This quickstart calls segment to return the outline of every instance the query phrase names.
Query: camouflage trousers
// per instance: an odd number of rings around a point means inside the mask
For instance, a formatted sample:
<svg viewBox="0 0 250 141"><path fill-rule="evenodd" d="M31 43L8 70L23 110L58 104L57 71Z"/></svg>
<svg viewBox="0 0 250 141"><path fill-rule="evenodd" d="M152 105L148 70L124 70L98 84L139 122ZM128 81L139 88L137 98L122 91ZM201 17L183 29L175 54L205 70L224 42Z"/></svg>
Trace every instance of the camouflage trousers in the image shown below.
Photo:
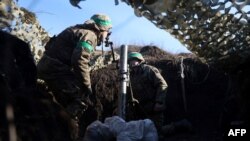
<svg viewBox="0 0 250 141"><path fill-rule="evenodd" d="M156 128L157 128L157 130L161 129L161 128L165 123L165 116L164 111L156 112L152 109L154 109L155 102L149 101L151 102L148 102L145 104L141 106L145 108L144 109L147 114L147 118L151 119L154 123Z"/></svg>
<svg viewBox="0 0 250 141"><path fill-rule="evenodd" d="M75 81L69 78L63 78L61 79L55 80L51 80L47 81L45 80L49 88L52 92L54 95L56 99L61 105L65 107L74 101L78 99L80 100L82 99L82 95L80 94L80 90L78 86L73 82Z"/></svg>
<svg viewBox="0 0 250 141"><path fill-rule="evenodd" d="M153 121L158 132L159 134L161 131L162 126L166 125L165 124L165 117L163 113L156 113L158 114L149 115L149 119L151 119Z"/></svg>
<svg viewBox="0 0 250 141"><path fill-rule="evenodd" d="M80 87L80 84L71 70L70 67L62 63L58 60L50 57L45 54L41 60L39 62L37 66L38 74L39 78L44 80L48 86L49 90L53 93L53 97L54 96L56 101L63 106L70 115L73 118L79 120L81 117L83 113L88 107L88 105L84 102L86 98L85 94L86 95Z"/></svg>
<svg viewBox="0 0 250 141"><path fill-rule="evenodd" d="M42 79L45 81L49 88L52 92L56 100L64 107L66 107L73 102L78 99L81 100L81 97L82 99L84 93L80 90L79 84L75 76L71 70L70 67L62 63L58 60L50 57L45 54L41 59L38 64L37 66L38 74L38 78Z"/></svg>
<svg viewBox="0 0 250 141"><path fill-rule="evenodd" d="M157 112L157 113L153 111L154 103L155 102L147 102L149 103L143 105L137 104L132 105L134 106L128 106L126 110L126 119L129 120L136 120L143 119L147 118L152 120L154 122L156 129L157 127L157 129L159 133L163 125L165 125L165 114L162 110L162 112Z"/></svg>
<svg viewBox="0 0 250 141"><path fill-rule="evenodd" d="M154 107L155 103L153 102L149 102L146 104L142 106L145 108L145 112L147 113L147 118L151 119L153 121L158 132L159 134L161 131L162 126L165 124L165 115L164 111L155 112L153 109L154 109Z"/></svg>

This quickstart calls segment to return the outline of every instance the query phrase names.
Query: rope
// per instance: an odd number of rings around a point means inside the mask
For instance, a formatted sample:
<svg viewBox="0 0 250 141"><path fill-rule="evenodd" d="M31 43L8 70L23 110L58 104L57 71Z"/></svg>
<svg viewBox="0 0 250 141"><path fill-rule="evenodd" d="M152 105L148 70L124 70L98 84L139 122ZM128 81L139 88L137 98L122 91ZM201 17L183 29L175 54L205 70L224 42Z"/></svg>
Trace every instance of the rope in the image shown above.
<svg viewBox="0 0 250 141"><path fill-rule="evenodd" d="M185 75L188 77L186 77L189 81L191 83L195 85L198 85L203 83L207 80L209 75L211 71L211 69L209 65L207 64L206 63L208 70L206 74L202 80L197 82L195 82L191 79L192 78L187 76L189 75Z"/></svg>
<svg viewBox="0 0 250 141"><path fill-rule="evenodd" d="M104 44L102 42L102 56L104 59Z"/></svg>
<svg viewBox="0 0 250 141"><path fill-rule="evenodd" d="M134 103L134 102L139 104L139 101L138 100L134 98L134 96L131 83L130 79L130 75L129 71L130 73L129 67L128 65L128 70L127 75L128 77L128 81L129 85L128 83L130 90L130 100L129 98L130 102Z"/></svg>
<svg viewBox="0 0 250 141"><path fill-rule="evenodd" d="M144 117L149 117L147 113L141 106L139 103L139 101L135 98L134 97L133 90L132 89L132 85L130 80L129 67L128 68L128 80L130 91L130 98L128 102L130 102L134 105L131 106L135 107L135 105L137 105L139 109L142 113ZM135 115L137 114L136 112Z"/></svg>
<svg viewBox="0 0 250 141"><path fill-rule="evenodd" d="M134 98L133 93L131 82L129 81L130 92L130 96L131 96L129 101L127 102L131 102L133 105L131 106L135 107L137 105L139 109L142 113L143 115L141 116L145 117L149 117L147 113L142 107L139 103L139 101L138 100ZM135 115L137 114L136 112Z"/></svg>
<svg viewBox="0 0 250 141"><path fill-rule="evenodd" d="M183 55L181 58L181 65L180 63L181 71L181 80L182 94L183 101L185 113L187 113L187 103L185 89L185 87L184 76L185 78L184 74L184 70L183 59Z"/></svg>

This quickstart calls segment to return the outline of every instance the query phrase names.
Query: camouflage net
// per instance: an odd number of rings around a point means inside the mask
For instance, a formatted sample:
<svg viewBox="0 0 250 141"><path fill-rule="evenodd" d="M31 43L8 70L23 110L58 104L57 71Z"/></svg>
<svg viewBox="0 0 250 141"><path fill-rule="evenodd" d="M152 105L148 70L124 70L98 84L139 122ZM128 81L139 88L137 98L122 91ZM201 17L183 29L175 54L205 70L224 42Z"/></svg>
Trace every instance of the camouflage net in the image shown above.
<svg viewBox="0 0 250 141"><path fill-rule="evenodd" d="M176 38L191 51L209 64L221 69L229 71L235 69L240 65L245 63L248 59L250 54L249 46L250 42L249 22L250 10L250 0L122 0L120 1L125 2L133 7L136 15L140 17L143 16L160 28L165 30L171 34ZM41 27L36 19L35 14L28 11L23 8L19 8L12 0L0 0L0 25L1 29L7 26L12 34L17 36L30 44L36 60L38 60L43 51L39 46L43 46L49 39L47 32ZM116 5L118 1L116 0Z"/></svg>
<svg viewBox="0 0 250 141"><path fill-rule="evenodd" d="M14 1L10 0L1 0L0 3L0 29L8 32L16 36L22 40L30 44L31 49L35 59L37 63L38 62L42 56L44 51L44 47L47 42L48 42L50 38L48 34L45 30L45 29L40 26L39 21L37 21L36 15L26 9L21 7L21 8L17 6L17 5ZM113 60L112 57L111 52L107 52L105 51L103 55L100 51L96 51L96 52L90 62L90 69L92 70L96 70L105 67L110 64L111 64ZM115 53L115 58L119 60L119 55Z"/></svg>
<svg viewBox="0 0 250 141"><path fill-rule="evenodd" d="M227 70L233 69L237 67L237 65L243 64L249 57L250 53L249 47L250 41L250 30L249 26L250 16L250 0L126 0L125 2L133 7L136 15L140 17L143 16L152 22L159 28L163 29L170 33L191 51L200 57L205 59L208 63L220 68Z"/></svg>
<svg viewBox="0 0 250 141"><path fill-rule="evenodd" d="M29 43L31 49L33 53L34 57L35 60L38 61L42 55L44 50L44 46L50 38L48 34L45 30L45 29L41 27L39 21L37 21L36 15L33 13L29 11L24 8L17 6L17 5L14 1L10 0L1 0L0 3L0 29L8 32L26 42Z"/></svg>

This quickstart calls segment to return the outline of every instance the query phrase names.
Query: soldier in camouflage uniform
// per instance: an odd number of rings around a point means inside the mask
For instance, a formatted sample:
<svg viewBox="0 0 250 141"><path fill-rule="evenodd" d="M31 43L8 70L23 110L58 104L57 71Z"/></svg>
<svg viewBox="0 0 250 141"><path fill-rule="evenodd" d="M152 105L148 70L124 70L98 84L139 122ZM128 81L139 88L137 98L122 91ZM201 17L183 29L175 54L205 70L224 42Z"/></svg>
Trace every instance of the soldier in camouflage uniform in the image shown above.
<svg viewBox="0 0 250 141"><path fill-rule="evenodd" d="M178 121L174 122L172 122L169 124L165 124L164 119L166 119L164 112L166 105L165 100L168 86L166 82L160 73L158 69L152 66L145 64L145 61L143 57L140 53L136 52L132 52L128 54L128 61L130 68L130 74L131 86L134 93L134 97L139 101L139 106L144 107L139 109L144 110L144 114L146 114L144 118L149 118L153 120L157 129L158 129L160 135L167 135L172 134L178 132L184 132L182 131L188 132L192 131L192 124L186 119L182 119Z"/></svg>
<svg viewBox="0 0 250 141"><path fill-rule="evenodd" d="M128 61L130 68L130 74L131 86L134 93L135 98L139 101L139 105L144 109L147 116L153 120L158 127L163 124L164 118L163 113L165 109L165 99L168 85L160 73L158 69L152 66L145 64L145 61L143 57L140 53L136 52L132 52L128 54Z"/></svg>
<svg viewBox="0 0 250 141"><path fill-rule="evenodd" d="M96 47L100 45L103 42L112 26L110 19L108 16L101 14L94 14L89 21L88 19L84 24L79 24L67 28L63 31L56 37L54 37L49 41L45 47L45 51L44 55L38 63L37 67L38 71L38 77L46 82L53 93L56 99L68 112L73 118L79 119L82 114L86 109L89 105L93 105L95 98L92 93L90 78L89 66L89 62L91 55L94 51Z"/></svg>

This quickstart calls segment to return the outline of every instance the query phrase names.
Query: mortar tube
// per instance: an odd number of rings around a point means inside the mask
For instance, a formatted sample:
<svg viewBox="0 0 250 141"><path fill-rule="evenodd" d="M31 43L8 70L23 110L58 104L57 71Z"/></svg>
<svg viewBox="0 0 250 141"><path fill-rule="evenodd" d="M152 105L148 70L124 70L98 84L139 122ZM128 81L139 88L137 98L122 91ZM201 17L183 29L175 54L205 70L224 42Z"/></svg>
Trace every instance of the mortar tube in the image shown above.
<svg viewBox="0 0 250 141"><path fill-rule="evenodd" d="M120 63L119 72L120 82L120 86L118 98L118 116L119 116L125 120L126 116L126 101L128 78L127 58L128 46L126 45L122 45L120 49Z"/></svg>

